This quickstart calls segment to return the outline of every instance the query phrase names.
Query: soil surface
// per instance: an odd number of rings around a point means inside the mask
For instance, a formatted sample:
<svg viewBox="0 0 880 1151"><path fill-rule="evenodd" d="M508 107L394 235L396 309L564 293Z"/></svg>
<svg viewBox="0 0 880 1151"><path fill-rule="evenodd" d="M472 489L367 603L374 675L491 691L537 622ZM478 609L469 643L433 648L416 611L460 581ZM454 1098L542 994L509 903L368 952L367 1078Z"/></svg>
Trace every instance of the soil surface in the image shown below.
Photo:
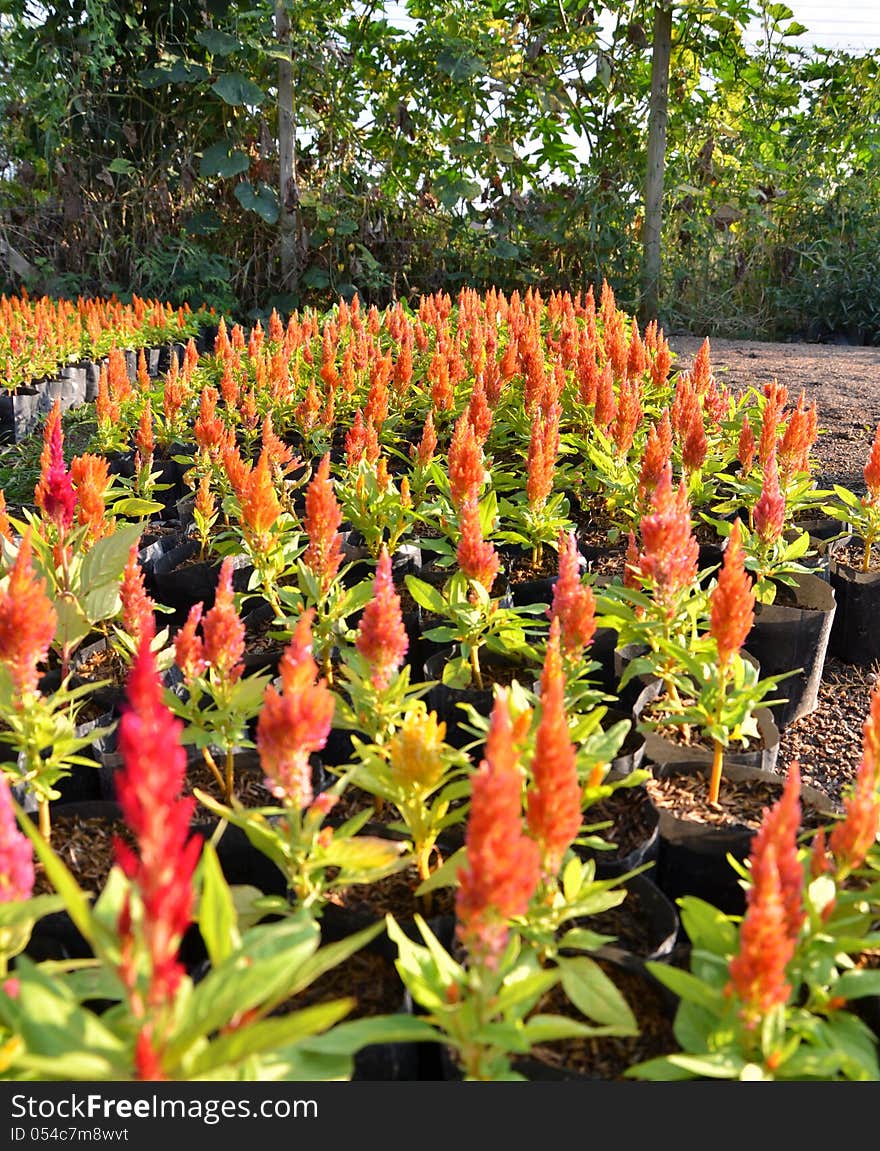
<svg viewBox="0 0 880 1151"><path fill-rule="evenodd" d="M795 343L770 343L709 338L710 362L717 379L735 392L752 387L760 389L773 379L787 386L791 403L795 403L801 391L817 403L820 435L813 453L816 480L822 488L839 482L859 494L864 491L863 471L880 417L880 347ZM863 727L880 667L851 666L829 656L824 666L818 709L785 728L776 769L783 772L794 759L800 762L803 782L824 791L836 802L853 779L861 756ZM674 369L689 368L703 341L700 337L670 336Z"/></svg>

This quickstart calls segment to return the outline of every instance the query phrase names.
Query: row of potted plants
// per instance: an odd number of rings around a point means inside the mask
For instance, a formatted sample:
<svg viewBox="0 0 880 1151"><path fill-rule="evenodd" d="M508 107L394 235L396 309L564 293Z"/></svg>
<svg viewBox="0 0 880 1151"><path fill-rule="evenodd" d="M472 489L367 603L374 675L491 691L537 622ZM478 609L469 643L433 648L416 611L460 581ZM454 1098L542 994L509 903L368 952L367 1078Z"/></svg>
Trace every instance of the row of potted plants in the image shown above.
<svg viewBox="0 0 880 1151"><path fill-rule="evenodd" d="M59 409L49 416L34 507L3 522L10 604L43 598L43 629L22 655L15 625L9 625L9 653L44 670L26 675L27 699L10 695L8 737L18 756L7 772L37 799L40 857L57 882L51 811L54 789L73 765L80 753L116 736L114 796L129 767L123 722L111 713L106 732L81 732L79 709L97 688L78 658L90 638L104 639L105 665L152 688L183 737L207 775L195 792L219 839L209 906L222 902L235 828L270 866L276 889L257 895L248 912L288 917L292 906L319 919L324 938L354 939L343 896L402 882L445 942L448 960L426 936L436 973L421 951L413 908L386 930L412 996L432 1018L429 1044L449 1039L458 1056L449 1073L492 1078L511 1073L510 1056L564 1036L583 1045L634 1031L631 1013L593 953L607 943L588 921L632 900L635 865L598 879L603 848L589 814L617 801L634 812L645 793L656 807L683 749L704 761L709 808L724 808L737 744L764 756L758 714L785 681L744 650L759 615L786 586L818 577L799 562L812 547L809 532L785 539L786 506L775 461L802 445L791 474L810 490L809 447L816 419L803 401L790 411L778 386L726 407L739 421L735 464L713 474L740 516L716 506L716 563L702 564L694 527L701 483L678 456L674 414L689 392L705 435L717 391L705 349L692 373L639 372L638 331L605 294L593 316L594 348L618 411L654 389L668 400L645 434L641 459L632 445L590 471L602 431L595 419L599 397L578 407L562 347L590 330L590 302L526 300L526 356L483 412L477 375L455 385L466 406L444 417L441 386L417 435L401 436L428 392L416 375L389 386L411 331L438 379L455 359L440 334L457 314L439 297L411 318L399 307L383 318L342 305L328 323L349 325L335 346L364 391L339 450L335 415L310 447L303 423L315 383L315 317L274 318L267 337L219 328L214 356L199 357L194 346L156 383L144 364L134 378L105 379L96 408L96 450L66 464ZM595 521L557 514L553 539L521 536L543 586L524 590L508 580L502 509L523 502L533 512L571 491L582 508L594 483ZM470 327L477 367L480 323L491 314L497 335L518 326L516 303L461 294L456 335ZM161 541L183 529L190 567L213 560L209 596L165 602L162 592L187 582ZM583 573L583 540L592 525L609 543L626 534L618 570ZM527 392L536 347L555 348L556 400L546 371L529 419ZM557 492L561 439L580 421L585 456ZM244 802L236 775L242 753L254 745L264 794ZM326 410L348 390L334 379L325 323L320 374ZM632 730L656 737L647 772L621 753ZM533 1012L562 992L592 1023ZM245 661L252 605L267 624L256 666ZM603 479L622 463L634 478L634 509ZM497 482L494 453L516 460L518 449L527 477ZM738 858L746 859L762 812L754 799ZM75 923L94 962L95 924L81 913ZM178 472L155 476L160 435ZM873 1077L870 1060L827 1076ZM396 363L382 349L383 323L399 347ZM484 1035L517 1034L513 1050L477 1037ZM619 377L605 343L628 353ZM250 393L273 402L248 416ZM813 823L840 818L819 802ZM489 1018L501 997L515 1015ZM438 978L450 1013L435 1011ZM269 1026L280 1000L255 1014ZM662 333L654 333L653 365L662 355ZM181 506L161 494L192 491ZM634 711L622 697L639 685ZM682 424L699 441L698 419ZM355 366L362 339L367 363Z"/></svg>

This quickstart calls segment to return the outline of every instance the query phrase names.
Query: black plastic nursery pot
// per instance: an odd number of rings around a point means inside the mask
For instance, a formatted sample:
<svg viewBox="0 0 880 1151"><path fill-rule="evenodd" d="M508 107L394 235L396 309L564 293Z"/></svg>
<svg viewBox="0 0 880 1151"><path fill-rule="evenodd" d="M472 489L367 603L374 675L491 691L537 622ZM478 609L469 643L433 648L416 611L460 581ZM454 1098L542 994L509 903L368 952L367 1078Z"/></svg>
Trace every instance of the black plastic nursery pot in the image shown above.
<svg viewBox="0 0 880 1151"><path fill-rule="evenodd" d="M744 648L759 662L762 676L794 672L780 683L775 696L787 700L773 707L775 722L781 731L797 720L815 711L818 705L819 689L836 610L835 592L832 585L816 574L797 574L795 588L780 590L777 597L781 602L756 605L754 624L745 642ZM794 603L785 602L787 591L793 593Z"/></svg>
<svg viewBox="0 0 880 1151"><path fill-rule="evenodd" d="M591 839L601 839L603 846L575 843L574 850L582 859L594 861L597 876L603 878L622 875L640 867L649 866L642 874L650 874L656 864L660 845L659 811L650 798L644 783L631 787L621 788L584 810L583 822L589 828L598 828L587 833Z"/></svg>
<svg viewBox="0 0 880 1151"><path fill-rule="evenodd" d="M672 901L686 895L698 896L728 914L741 916L745 909L745 894L738 875L729 862L728 855L741 862L747 860L763 811L778 800L784 788L784 778L777 773L746 765L725 762L719 799L719 810L707 820L699 814L693 795L706 796L711 765L693 761L664 763L653 768L654 779L647 784L652 801L658 809L660 840L655 878L658 885ZM802 828L817 828L829 822L838 809L827 795L804 785L801 789ZM750 796L747 806L748 816L738 816L737 796ZM683 800L675 798L675 785L683 782ZM663 781L669 781L673 789L667 790Z"/></svg>
<svg viewBox="0 0 880 1151"><path fill-rule="evenodd" d="M845 663L866 666L880 659L880 571L862 571L848 564L832 560L829 577L836 599L837 608L831 630L828 652Z"/></svg>
<svg viewBox="0 0 880 1151"><path fill-rule="evenodd" d="M480 656L480 665L484 681L483 689L474 686L459 688L450 687L442 683L443 668L453 656L453 649L446 648L429 656L424 665L425 680L438 681L429 690L425 698L428 709L436 712L438 719L446 724L446 741L458 749L473 742L476 737L466 730L467 717L459 704L469 704L482 716L489 717L494 700L492 683L497 682L509 683L512 678L535 678L535 669L528 669L521 663L493 652L483 651Z"/></svg>
<svg viewBox="0 0 880 1151"><path fill-rule="evenodd" d="M41 389L30 386L22 386L13 391L0 394L0 430L6 438L10 438L17 442L25 440L38 426L41 408Z"/></svg>
<svg viewBox="0 0 880 1151"><path fill-rule="evenodd" d="M601 945L596 954L608 957L625 966L635 957L637 964L647 961L661 961L670 958L677 943L680 924L677 908L646 871L628 877L623 884L626 894L622 903L604 912L566 922L566 929L580 927L614 937L614 941Z"/></svg>
<svg viewBox="0 0 880 1151"><path fill-rule="evenodd" d="M221 563L216 559L199 559L200 546L197 540L185 538L177 546L161 553L153 564L149 576L145 571L145 580L151 593L158 602L184 614L195 604L203 602L206 612L213 606ZM236 591L245 591L253 568L246 556L242 554L233 557L233 586Z"/></svg>

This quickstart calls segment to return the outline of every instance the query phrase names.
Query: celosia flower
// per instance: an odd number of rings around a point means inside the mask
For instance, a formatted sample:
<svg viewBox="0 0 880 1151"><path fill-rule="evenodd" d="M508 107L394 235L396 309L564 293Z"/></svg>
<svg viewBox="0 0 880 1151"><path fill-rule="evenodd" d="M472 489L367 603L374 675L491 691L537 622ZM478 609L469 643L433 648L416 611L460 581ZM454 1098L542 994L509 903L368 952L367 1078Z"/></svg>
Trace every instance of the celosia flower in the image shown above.
<svg viewBox="0 0 880 1151"><path fill-rule="evenodd" d="M758 458L761 466L766 468L770 456L776 452L777 436L788 394L787 386L779 385L777 381L773 381L766 384L764 390L765 402L762 417L761 433L758 449Z"/></svg>
<svg viewBox="0 0 880 1151"><path fill-rule="evenodd" d="M342 520L342 512L335 495L330 477L330 457L328 452L322 459L317 470L306 491L303 524L309 543L302 557L305 564L319 581L322 594L326 594L338 573L342 560L342 537L338 530Z"/></svg>
<svg viewBox="0 0 880 1151"><path fill-rule="evenodd" d="M646 370L647 362L644 344L640 336L637 319L633 317L625 376L635 380Z"/></svg>
<svg viewBox="0 0 880 1151"><path fill-rule="evenodd" d="M553 405L553 413L547 418L540 408L536 409L532 422L527 462L526 494L531 509L539 509L543 507L552 492L556 460L559 444L559 410L557 405Z"/></svg>
<svg viewBox="0 0 880 1151"><path fill-rule="evenodd" d="M135 439L135 445L143 460L151 460L155 450L155 443L151 403L147 398L141 413Z"/></svg>
<svg viewBox="0 0 880 1151"><path fill-rule="evenodd" d="M640 554L634 531L630 530L628 534L628 541L624 561L623 583L625 587L636 589L641 588L640 567Z"/></svg>
<svg viewBox="0 0 880 1151"><path fill-rule="evenodd" d="M446 724L438 721L436 713L420 709L409 712L405 717L387 745L388 764L391 775L399 783L429 791L436 787L443 778L445 767L443 753Z"/></svg>
<svg viewBox="0 0 880 1151"><path fill-rule="evenodd" d="M188 834L195 800L181 795L187 760L181 741L183 726L162 702L163 688L148 641L144 640L130 669L126 686L127 703L119 723L118 747L124 764L115 777L116 796L126 823L135 838L134 848L117 838L115 845L116 860L137 891L144 910L135 927L129 898L124 901L118 925L123 957L121 976L131 995L133 1012L143 1019L137 1064L141 1074L161 1078L161 1055L164 1042L163 1025L157 1014L164 1009L171 1011L184 969L178 958L180 941L190 922L194 896L192 878L201 848L201 838ZM131 945L136 933L141 939L148 963L146 995L137 990L139 972L132 964Z"/></svg>
<svg viewBox="0 0 880 1151"><path fill-rule="evenodd" d="M696 580L698 566L699 546L692 530L687 492L683 480L675 490L671 478L671 465L664 469L653 495L649 514L642 517L640 524L642 548L638 558L638 567L641 578L650 581L654 599L668 616L674 611L674 598Z"/></svg>
<svg viewBox="0 0 880 1151"><path fill-rule="evenodd" d="M5 589L0 591L0 662L8 669L17 698L17 706L23 706L27 697L37 692L39 681L38 666L46 660L57 625L57 615L51 600L47 595L45 579L35 577L32 563L31 529L29 525L25 530Z"/></svg>
<svg viewBox="0 0 880 1151"><path fill-rule="evenodd" d="M203 674L207 666L203 640L197 633L202 618L203 603L191 605L186 621L175 636L174 641L176 666L180 669L184 682L188 684Z"/></svg>
<svg viewBox="0 0 880 1151"><path fill-rule="evenodd" d="M770 809L765 810L761 825L753 841L751 852L753 856L761 853L767 843L772 841L776 854L776 864L780 878L780 888L785 914L786 931L794 939L798 937L805 915L803 900L803 868L798 858L797 839L801 823L801 806L800 801L801 779L799 761L793 760L789 766L781 797Z"/></svg>
<svg viewBox="0 0 880 1151"><path fill-rule="evenodd" d="M754 462L756 447L756 440L748 416L744 416L738 443L737 456L739 460L741 475L745 477L750 474Z"/></svg>
<svg viewBox="0 0 880 1151"><path fill-rule="evenodd" d="M357 630L355 647L371 668L371 681L376 691L382 691L387 687L399 669L408 649L409 641L402 617L400 599L393 582L391 558L387 548L383 545L378 561L373 586L373 596L366 606Z"/></svg>
<svg viewBox="0 0 880 1151"><path fill-rule="evenodd" d="M684 430L682 446L682 463L686 472L691 473L701 468L705 460L708 446L703 417L702 409L697 402L690 406L688 422Z"/></svg>
<svg viewBox="0 0 880 1151"><path fill-rule="evenodd" d="M554 584L552 602L547 614L551 621L559 620L561 649L571 662L578 660L592 640L596 632L595 598L592 588L581 581L581 558L578 550L574 531L567 533L561 530L558 540L558 575Z"/></svg>
<svg viewBox="0 0 880 1151"><path fill-rule="evenodd" d="M576 377L579 401L586 407L596 404L599 372L596 360L596 346L590 339L585 329L580 329L578 337L578 349L576 369Z"/></svg>
<svg viewBox="0 0 880 1151"><path fill-rule="evenodd" d="M433 416L433 411L429 411L423 427L422 435L418 445L410 445L410 457L419 467L424 468L428 467L432 460L438 443Z"/></svg>
<svg viewBox="0 0 880 1151"><path fill-rule="evenodd" d="M787 1003L791 990L786 975L787 966L794 953L803 916L802 891L803 875L797 859L796 837L800 819L800 778L798 764L792 763L782 799L767 812L753 843L750 857L751 883L747 898L747 909L740 930L738 954L730 961L728 992L734 992L741 1003L741 1017L747 1029L755 1029L773 1008Z"/></svg>
<svg viewBox="0 0 880 1151"><path fill-rule="evenodd" d="M533 784L528 793L527 819L529 831L541 848L542 864L545 874L552 877L558 874L565 853L579 832L582 820L581 805L581 791L577 772L575 751L569 733L564 704L565 679L562 666L559 619L554 619L551 624L548 646L541 678L541 715L536 735L535 751L531 767Z"/></svg>
<svg viewBox="0 0 880 1151"><path fill-rule="evenodd" d="M488 403L486 391L482 376L479 376L475 382L467 408L467 417L474 430L475 437L478 444L482 446L485 442L491 429L493 421L493 413Z"/></svg>
<svg viewBox="0 0 880 1151"><path fill-rule="evenodd" d="M230 434L222 449L222 458L223 468L231 489L240 501L248 478L252 469L250 464L243 459L234 438L234 432Z"/></svg>
<svg viewBox="0 0 880 1151"><path fill-rule="evenodd" d="M779 465L785 482L795 474L809 471L809 453L818 434L817 414L815 400L808 408L805 393L801 392L796 409L792 413L778 449Z"/></svg>
<svg viewBox="0 0 880 1151"><path fill-rule="evenodd" d="M349 470L356 471L360 461L365 452L366 442L366 429L362 410L359 408L356 413L351 427L347 432L345 438L346 459Z"/></svg>
<svg viewBox="0 0 880 1151"><path fill-rule="evenodd" d="M765 464L761 495L754 508L753 515L755 530L764 544L768 546L774 544L781 536L784 526L786 509L785 498L780 489L775 449L770 452Z"/></svg>
<svg viewBox="0 0 880 1151"><path fill-rule="evenodd" d="M478 497L484 477L483 454L473 428L464 412L456 423L448 452L448 472L451 502L455 510L459 512L468 497Z"/></svg>
<svg viewBox="0 0 880 1151"><path fill-rule="evenodd" d="M40 477L35 488L34 501L46 519L55 524L62 538L73 522L76 504L76 497L70 475L65 466L63 450L63 436L61 424L60 401L56 400L45 425Z"/></svg>
<svg viewBox="0 0 880 1151"><path fill-rule="evenodd" d="M457 934L472 961L495 969L507 941L509 919L525 912L538 884L540 873L540 852L537 844L522 832L522 777L512 739L512 728L507 689L496 691L486 742L486 757L471 779L471 801L466 833L466 865L458 870L456 901Z"/></svg>
<svg viewBox="0 0 880 1151"><path fill-rule="evenodd" d="M637 375L631 376L625 375L621 381L618 405L611 431L611 437L619 454L625 457L632 445L635 433L642 416L639 379Z"/></svg>
<svg viewBox="0 0 880 1151"><path fill-rule="evenodd" d="M245 626L235 606L232 580L233 572L233 558L226 556L221 564L214 605L204 616L202 623L205 657L213 669L223 678L233 683L240 677L243 666L242 659L245 648Z"/></svg>
<svg viewBox="0 0 880 1151"><path fill-rule="evenodd" d="M300 467L301 463L293 448L278 436L274 431L271 412L264 417L261 435L261 446L267 453L270 467L274 473L284 476Z"/></svg>
<svg viewBox="0 0 880 1151"><path fill-rule="evenodd" d="M613 385L613 373L610 362L605 364L598 378L594 414L595 424L602 429L606 429L614 418L616 411L616 402Z"/></svg>
<svg viewBox="0 0 880 1151"><path fill-rule="evenodd" d="M0 488L0 536L10 542L14 542L14 532L8 514L7 505L4 491Z"/></svg>
<svg viewBox="0 0 880 1151"><path fill-rule="evenodd" d="M76 515L78 524L86 527L86 545L91 544L114 531L115 519L106 517L106 494L110 484L109 463L105 457L89 453L71 459L70 474L76 493Z"/></svg>
<svg viewBox="0 0 880 1151"><path fill-rule="evenodd" d="M459 516L459 524L461 536L457 549L457 559L459 568L467 577L480 583L490 595L500 567L500 560L492 543L483 538L479 509L476 496L470 496L462 505Z"/></svg>
<svg viewBox="0 0 880 1151"><path fill-rule="evenodd" d="M667 443L662 429L656 425L652 425L648 432L645 449L640 470L637 492L637 506L642 512L646 511L657 484L664 469L669 462L671 449L671 427L668 421L668 412L664 411L669 439Z"/></svg>
<svg viewBox="0 0 880 1151"><path fill-rule="evenodd" d="M331 728L334 709L334 698L324 679L317 679L317 665L312 655L311 621L314 613L310 608L298 620L293 636L282 657L279 667L282 685L280 693L272 684L265 689L262 710L258 718L256 742L262 768L266 776L266 786L275 797L304 809L312 803L313 789L309 756L324 747Z"/></svg>
<svg viewBox="0 0 880 1151"><path fill-rule="evenodd" d="M864 478L871 502L877 502L880 498L880 425L878 423L868 460L863 470Z"/></svg>
<svg viewBox="0 0 880 1151"><path fill-rule="evenodd" d="M697 396L691 373L683 372L677 376L671 411L671 425L678 443L683 440L692 417L692 411L694 407L699 407L699 397Z"/></svg>
<svg viewBox="0 0 880 1151"><path fill-rule="evenodd" d="M880 713L880 686L875 686L872 693L870 710L863 726L862 754L854 784L843 800L844 818L833 825L829 839L829 844L838 876L843 878L861 866L868 852L876 841L880 822Z"/></svg>
<svg viewBox="0 0 880 1151"><path fill-rule="evenodd" d="M146 591L143 572L138 559L138 545L136 541L130 548L129 555L120 586L120 593L123 628L134 642L135 648L139 650L143 642L151 643L155 635L155 603Z"/></svg>
<svg viewBox="0 0 880 1151"><path fill-rule="evenodd" d="M194 502L194 509L205 522L209 521L216 511L216 501L211 487L212 479L211 473L206 473L200 479Z"/></svg>
<svg viewBox="0 0 880 1151"><path fill-rule="evenodd" d="M717 583L710 596L710 618L709 631L716 641L720 667L726 668L734 654L740 651L753 625L755 597L750 575L745 571L740 522L737 518L732 527Z"/></svg>
<svg viewBox="0 0 880 1151"><path fill-rule="evenodd" d="M221 446L224 440L225 427L221 418L216 412L216 406L220 398L218 390L210 385L206 385L202 391L200 399L200 412L193 425L193 431L194 437L200 449L210 455Z"/></svg>
<svg viewBox="0 0 880 1151"><path fill-rule="evenodd" d="M7 776L0 771L0 903L28 900L32 893L35 875L31 840L19 830L11 800L11 792Z"/></svg>
<svg viewBox="0 0 880 1151"><path fill-rule="evenodd" d="M264 552L270 550L273 540L273 529L282 511L281 505L276 494L269 464L268 453L263 448L256 465L246 476L239 498L241 522L246 532L251 548L256 552Z"/></svg>

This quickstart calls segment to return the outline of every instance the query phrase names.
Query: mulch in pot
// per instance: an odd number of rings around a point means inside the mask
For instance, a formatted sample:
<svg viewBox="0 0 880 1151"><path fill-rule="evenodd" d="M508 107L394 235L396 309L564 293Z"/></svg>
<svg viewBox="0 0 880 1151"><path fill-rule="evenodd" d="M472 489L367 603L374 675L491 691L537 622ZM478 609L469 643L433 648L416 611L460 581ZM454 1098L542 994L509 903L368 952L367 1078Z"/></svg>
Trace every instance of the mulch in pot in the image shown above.
<svg viewBox="0 0 880 1151"><path fill-rule="evenodd" d="M586 847L578 849L580 856L595 860L598 875L620 874L632 867L656 858L658 815L645 787L621 788L585 809L583 819L587 826L610 821L610 826L593 833L612 846L611 850L598 850Z"/></svg>
<svg viewBox="0 0 880 1151"><path fill-rule="evenodd" d="M595 961L618 987L635 1015L639 1031L636 1036L577 1037L535 1046L528 1058L515 1061L514 1067L530 1079L545 1079L622 1081L627 1069L637 1063L680 1050L673 1032L674 1004L668 992L645 971L625 968L600 958ZM560 986L555 986L537 1005L535 1013L549 1013L579 1017L577 1012Z"/></svg>

